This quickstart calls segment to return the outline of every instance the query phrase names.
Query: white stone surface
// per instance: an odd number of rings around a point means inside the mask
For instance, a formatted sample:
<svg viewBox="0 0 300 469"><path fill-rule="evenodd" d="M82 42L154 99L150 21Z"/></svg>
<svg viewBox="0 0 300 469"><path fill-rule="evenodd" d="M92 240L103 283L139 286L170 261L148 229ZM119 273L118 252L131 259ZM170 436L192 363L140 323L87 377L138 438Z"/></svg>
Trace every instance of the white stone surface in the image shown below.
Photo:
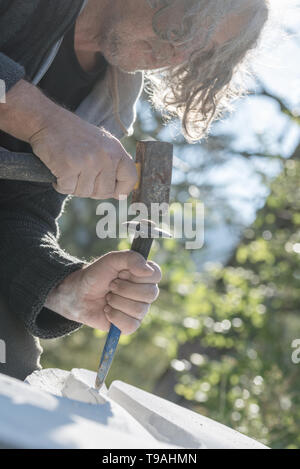
<svg viewBox="0 0 300 469"><path fill-rule="evenodd" d="M162 448L170 447L157 441L129 414L117 404L106 398L105 404L92 405L49 393L35 387L0 374L0 448L8 448L61 449L66 448L91 449ZM59 373L61 381L63 379L64 373ZM52 374L59 375L48 371L48 375ZM44 373L43 380L47 381Z"/></svg>
<svg viewBox="0 0 300 469"><path fill-rule="evenodd" d="M62 389L62 395L71 399L80 400L78 401L94 404L104 404L107 402L107 398L105 398L105 394L107 394L107 390L105 386L101 389L101 392L95 389L95 381L96 373L92 372L88 370L80 369L73 369L70 373L66 380Z"/></svg>
<svg viewBox="0 0 300 469"><path fill-rule="evenodd" d="M58 369L45 369L34 373L26 378L25 382L38 389L46 391L56 395L91 404L105 404L106 401L103 396L107 394L107 389L105 386L101 389L101 393L94 388L96 373L83 369L74 369L70 372Z"/></svg>
<svg viewBox="0 0 300 469"><path fill-rule="evenodd" d="M64 370L56 369L45 369L43 370L34 372L29 376L25 379L25 383L29 384L33 387L37 389L46 391L52 394L62 397L62 389L68 376L69 376L70 372Z"/></svg>
<svg viewBox="0 0 300 469"><path fill-rule="evenodd" d="M178 406L170 402L119 381L114 382L108 391L103 388L100 393L94 388L96 373L90 371L75 369L70 372L51 369L36 372L27 378L25 383L0 375L0 446L22 448L104 448L108 449L121 448L179 448L202 449L208 448L227 449L259 449L265 447L257 442L231 429L198 414Z"/></svg>
<svg viewBox="0 0 300 469"><path fill-rule="evenodd" d="M134 418L156 438L161 441L166 443L178 445L188 448L227 449L263 449L267 447L227 427L201 415L181 407L161 398L119 381L114 381L108 392L108 396L129 412Z"/></svg>

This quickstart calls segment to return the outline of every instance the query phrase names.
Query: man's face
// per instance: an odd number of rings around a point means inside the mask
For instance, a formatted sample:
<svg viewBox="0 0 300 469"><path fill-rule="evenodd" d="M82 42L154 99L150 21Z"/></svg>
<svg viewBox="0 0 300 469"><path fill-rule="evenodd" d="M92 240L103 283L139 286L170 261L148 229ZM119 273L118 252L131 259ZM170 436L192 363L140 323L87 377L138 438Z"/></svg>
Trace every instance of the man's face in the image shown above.
<svg viewBox="0 0 300 469"><path fill-rule="evenodd" d="M150 7L146 0L114 0L109 17L101 34L100 41L101 51L109 63L127 72L134 72L140 70L155 70L180 65L186 62L193 51L198 49L203 37L203 31L199 30L199 35L187 44L174 46L167 41L160 39L153 29L153 17L157 10ZM213 39L214 43L222 43L237 35L246 22L246 17L231 15L219 26ZM183 8L182 4L166 10L159 18L159 27L163 30L180 29L183 15Z"/></svg>
<svg viewBox="0 0 300 469"><path fill-rule="evenodd" d="M155 10L149 7L146 0L115 0L111 10L110 20L105 26L105 28L100 38L101 44L101 50L107 61L111 64L127 72L134 72L140 70L153 70L181 64L186 61L191 50L188 51L186 47L180 46L175 47L166 41L160 39L153 30L153 18ZM172 17L164 14L161 18L161 26L167 28L177 22L180 24L182 12L174 8L172 11Z"/></svg>

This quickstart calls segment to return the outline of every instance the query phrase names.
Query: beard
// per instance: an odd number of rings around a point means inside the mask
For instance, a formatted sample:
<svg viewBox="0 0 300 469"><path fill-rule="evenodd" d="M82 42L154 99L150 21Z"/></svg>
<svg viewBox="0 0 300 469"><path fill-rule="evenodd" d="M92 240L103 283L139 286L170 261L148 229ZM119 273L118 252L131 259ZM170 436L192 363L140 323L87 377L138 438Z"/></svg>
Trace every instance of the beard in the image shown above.
<svg viewBox="0 0 300 469"><path fill-rule="evenodd" d="M134 73L151 69L146 55L140 53L135 44L127 38L115 31L111 31L102 38L102 53L109 64L118 68L122 71L127 73L134 74Z"/></svg>

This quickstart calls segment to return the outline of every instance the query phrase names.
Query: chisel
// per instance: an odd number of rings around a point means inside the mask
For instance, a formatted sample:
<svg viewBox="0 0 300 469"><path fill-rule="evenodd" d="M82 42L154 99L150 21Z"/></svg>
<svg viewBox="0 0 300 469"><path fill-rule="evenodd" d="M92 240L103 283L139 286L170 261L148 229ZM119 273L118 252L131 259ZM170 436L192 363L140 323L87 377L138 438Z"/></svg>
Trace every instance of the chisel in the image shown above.
<svg viewBox="0 0 300 469"><path fill-rule="evenodd" d="M173 146L167 143L149 141L147 142L139 142L137 145L136 162L140 170L140 178L139 183L133 192L132 203L144 203L150 215L153 204L157 204L161 207L166 208L169 203L171 180L172 176ZM131 248L131 250L140 254L147 260L154 240L155 238L164 237L170 237L169 233L159 229L151 220L143 220L140 222L128 223L129 227L134 229L134 239ZM112 324L110 328L102 354L95 384L96 389L100 390L105 381L114 358L121 334L120 330Z"/></svg>

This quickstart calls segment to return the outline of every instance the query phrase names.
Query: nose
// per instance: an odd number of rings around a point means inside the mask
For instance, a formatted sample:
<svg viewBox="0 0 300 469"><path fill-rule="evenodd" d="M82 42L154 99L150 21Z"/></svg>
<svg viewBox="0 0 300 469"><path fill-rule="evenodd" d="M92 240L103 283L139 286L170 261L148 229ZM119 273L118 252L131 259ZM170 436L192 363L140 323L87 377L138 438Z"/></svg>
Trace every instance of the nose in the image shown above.
<svg viewBox="0 0 300 469"><path fill-rule="evenodd" d="M177 48L173 45L169 43L165 42L160 44L159 47L153 48L153 65L155 68L172 67L177 66L184 63L187 59L187 53L181 49Z"/></svg>

